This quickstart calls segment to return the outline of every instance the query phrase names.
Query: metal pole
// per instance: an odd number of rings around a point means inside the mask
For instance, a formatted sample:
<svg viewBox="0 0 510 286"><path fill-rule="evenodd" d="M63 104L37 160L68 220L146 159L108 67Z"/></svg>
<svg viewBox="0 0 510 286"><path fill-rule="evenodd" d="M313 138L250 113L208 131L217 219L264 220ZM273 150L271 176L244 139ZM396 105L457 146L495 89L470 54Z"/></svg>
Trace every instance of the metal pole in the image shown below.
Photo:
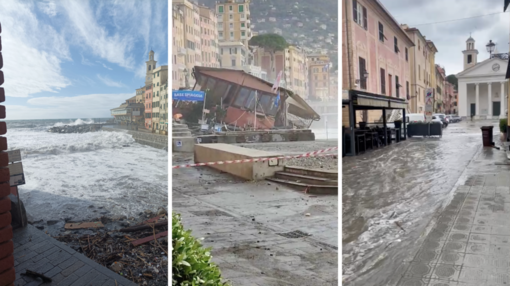
<svg viewBox="0 0 510 286"><path fill-rule="evenodd" d="M206 101L206 97L207 93L208 90L206 90L204 94L204 100L202 112L202 124L206 124L204 122L204 113Z"/></svg>
<svg viewBox="0 0 510 286"><path fill-rule="evenodd" d="M326 136L326 140L329 140L328 131L328 127L327 114L325 117L325 126Z"/></svg>
<svg viewBox="0 0 510 286"><path fill-rule="evenodd" d="M257 124L257 118L256 114L257 104L257 89L255 92L255 100L254 115L254 131L256 130Z"/></svg>

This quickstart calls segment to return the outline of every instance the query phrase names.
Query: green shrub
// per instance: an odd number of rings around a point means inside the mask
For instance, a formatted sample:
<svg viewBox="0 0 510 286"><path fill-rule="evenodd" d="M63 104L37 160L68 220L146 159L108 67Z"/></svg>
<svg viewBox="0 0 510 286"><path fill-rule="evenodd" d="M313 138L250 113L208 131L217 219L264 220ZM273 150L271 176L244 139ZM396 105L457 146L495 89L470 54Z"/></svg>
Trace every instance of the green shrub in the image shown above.
<svg viewBox="0 0 510 286"><path fill-rule="evenodd" d="M499 128L500 128L500 132L502 133L506 133L507 131L508 122L506 118L502 118L504 119L500 119Z"/></svg>
<svg viewBox="0 0 510 286"><path fill-rule="evenodd" d="M172 218L172 285L187 286L203 285L210 286L228 286L228 283L222 282L221 273L219 269L211 260L210 248L204 248L198 240L192 236L190 230L186 231L182 225L180 215L173 213Z"/></svg>

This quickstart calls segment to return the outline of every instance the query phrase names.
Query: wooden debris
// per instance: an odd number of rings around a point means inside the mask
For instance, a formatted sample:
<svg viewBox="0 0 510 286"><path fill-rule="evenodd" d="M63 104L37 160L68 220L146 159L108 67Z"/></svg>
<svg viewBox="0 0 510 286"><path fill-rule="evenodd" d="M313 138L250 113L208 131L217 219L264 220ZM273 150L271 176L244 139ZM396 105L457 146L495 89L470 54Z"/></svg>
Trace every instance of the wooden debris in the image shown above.
<svg viewBox="0 0 510 286"><path fill-rule="evenodd" d="M38 273L27 269L25 273L21 273L21 275L34 277L37 278L41 278L44 284L45 283L51 283L52 281L52 279L43 275L43 274Z"/></svg>
<svg viewBox="0 0 510 286"><path fill-rule="evenodd" d="M145 224L156 222L163 217L164 217L164 215L160 215L158 216L157 216L148 220L144 221L142 224L142 225Z"/></svg>
<svg viewBox="0 0 510 286"><path fill-rule="evenodd" d="M119 230L121 232L135 232L141 230L147 229L156 228L167 226L168 226L168 222L169 221L165 220L157 223L153 225L152 224L148 224L140 225L124 228Z"/></svg>
<svg viewBox="0 0 510 286"><path fill-rule="evenodd" d="M164 231L164 232L157 233L156 235L150 236L140 239L133 241L132 242L133 246L137 246L148 242L159 238L164 237L168 235L168 231Z"/></svg>
<svg viewBox="0 0 510 286"><path fill-rule="evenodd" d="M65 229L67 230L72 229L76 229L95 228L102 228L105 226L100 222L83 222L81 223L66 223L65 225Z"/></svg>

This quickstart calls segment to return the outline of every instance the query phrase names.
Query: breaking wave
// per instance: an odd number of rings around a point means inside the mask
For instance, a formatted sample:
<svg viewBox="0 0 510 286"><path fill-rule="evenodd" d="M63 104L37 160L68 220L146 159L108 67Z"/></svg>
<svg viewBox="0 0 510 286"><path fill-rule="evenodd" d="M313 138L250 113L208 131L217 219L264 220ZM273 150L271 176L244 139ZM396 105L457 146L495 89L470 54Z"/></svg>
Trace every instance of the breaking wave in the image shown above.
<svg viewBox="0 0 510 286"><path fill-rule="evenodd" d="M85 133L59 134L45 132L27 131L25 130L21 131L13 130L9 135L9 145L10 149L21 149L23 155L46 154L56 155L60 154L82 152L88 152L103 149L111 149L122 148L127 145L136 143L130 134L119 132L108 132L104 131Z"/></svg>
<svg viewBox="0 0 510 286"><path fill-rule="evenodd" d="M71 121L67 123L59 122L56 123L52 126L54 127L58 127L67 125L72 126L88 124L92 124L95 123L94 120L90 119L86 120L78 119L74 121L70 120Z"/></svg>

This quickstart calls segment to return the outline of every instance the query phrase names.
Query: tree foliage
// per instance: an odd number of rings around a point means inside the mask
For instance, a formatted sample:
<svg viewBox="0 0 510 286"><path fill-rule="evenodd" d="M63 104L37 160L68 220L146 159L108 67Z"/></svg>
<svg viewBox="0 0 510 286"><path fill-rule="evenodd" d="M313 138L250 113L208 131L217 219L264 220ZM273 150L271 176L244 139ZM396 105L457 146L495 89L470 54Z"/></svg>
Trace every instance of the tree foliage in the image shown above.
<svg viewBox="0 0 510 286"><path fill-rule="evenodd" d="M181 222L180 214L172 213L172 286L196 286L200 285L207 286L227 286L230 284L223 281L220 270L211 260L210 248L204 248L200 242L191 235L191 231L185 230Z"/></svg>
<svg viewBox="0 0 510 286"><path fill-rule="evenodd" d="M455 90L458 90L458 81L457 77L453 74L446 76L446 80L450 83L454 85Z"/></svg>
<svg viewBox="0 0 510 286"><path fill-rule="evenodd" d="M289 43L285 40L285 38L277 34L262 34L252 37L249 41L249 45L253 46L257 46L263 48L268 51L273 53L277 51L282 51L289 47Z"/></svg>

